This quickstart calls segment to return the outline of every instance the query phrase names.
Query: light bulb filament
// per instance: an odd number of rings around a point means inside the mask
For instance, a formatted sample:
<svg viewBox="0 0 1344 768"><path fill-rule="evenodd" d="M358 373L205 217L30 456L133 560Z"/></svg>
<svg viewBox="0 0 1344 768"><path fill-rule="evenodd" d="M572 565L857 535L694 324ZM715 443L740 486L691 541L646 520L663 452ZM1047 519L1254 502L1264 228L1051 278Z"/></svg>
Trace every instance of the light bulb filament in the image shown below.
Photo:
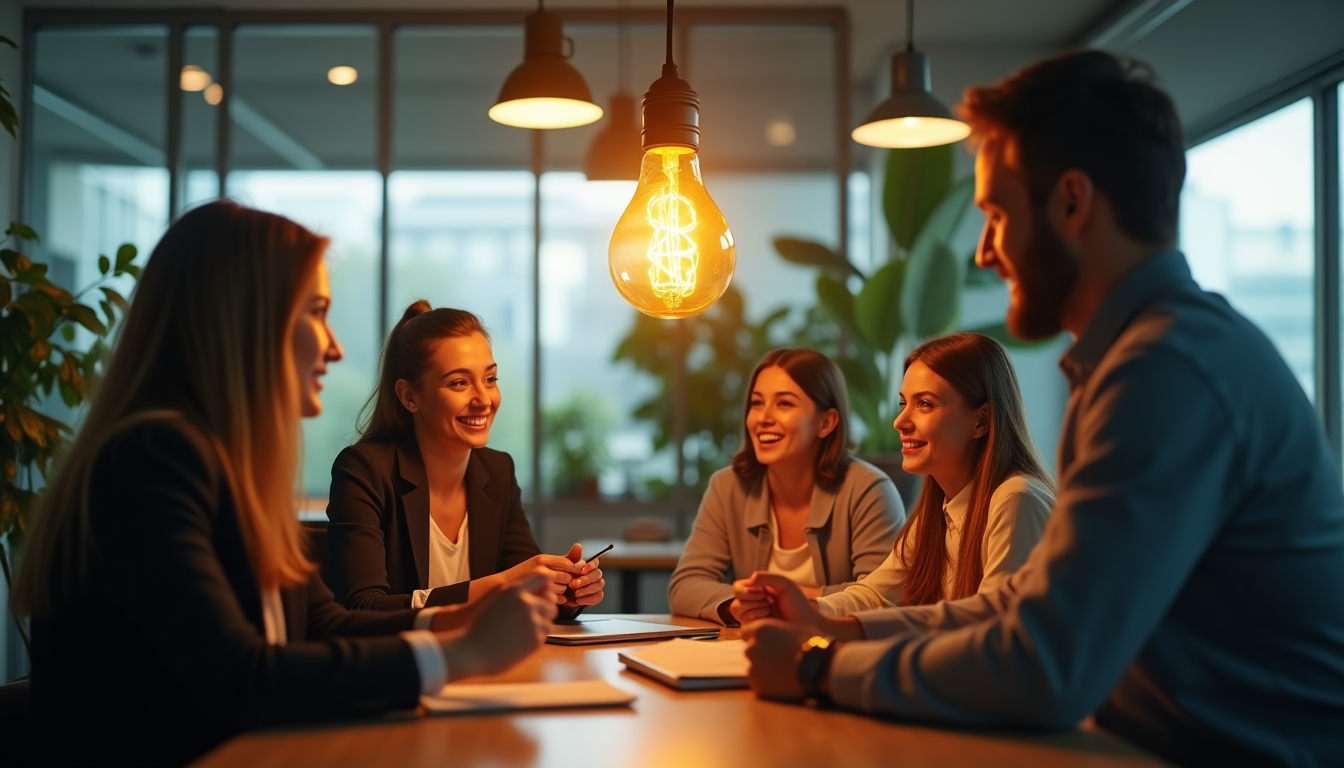
<svg viewBox="0 0 1344 768"><path fill-rule="evenodd" d="M659 192L650 198L646 210L646 219L653 229L647 252L651 288L670 310L680 307L684 299L695 291L699 254L695 242L689 235L697 225L696 212L690 200L679 192L679 155L671 153L662 155L662 166L665 182Z"/></svg>

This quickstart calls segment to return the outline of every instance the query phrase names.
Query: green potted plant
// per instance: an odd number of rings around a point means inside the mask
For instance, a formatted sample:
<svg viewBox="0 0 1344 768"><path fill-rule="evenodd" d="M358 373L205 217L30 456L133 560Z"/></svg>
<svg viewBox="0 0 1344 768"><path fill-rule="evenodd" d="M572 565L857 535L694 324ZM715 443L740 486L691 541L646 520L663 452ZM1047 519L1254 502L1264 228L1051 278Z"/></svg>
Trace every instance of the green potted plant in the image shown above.
<svg viewBox="0 0 1344 768"><path fill-rule="evenodd" d="M128 244L119 247L114 258L99 256L99 278L75 294L48 279L48 265L35 262L15 247L14 238L40 243L40 236L24 223L10 223L0 257L5 272L0 282L0 565L7 585L13 582L9 553L18 550L54 463L73 434L72 422L105 367L108 349L106 341L128 305L125 297L104 282L125 275L137 279L136 248ZM0 86L0 124L13 136L19 121L6 91ZM96 296L98 309L83 302L88 295ZM26 647L28 639L21 622L17 622ZM55 417L64 407L68 421ZM0 43L14 44L1 36Z"/></svg>
<svg viewBox="0 0 1344 768"><path fill-rule="evenodd" d="M594 499L598 497L598 483L601 473L612 465L612 460L607 447L607 435L614 423L606 402L591 393L581 391L575 393L565 402L547 409L544 415L544 450L552 492L555 497Z"/></svg>
<svg viewBox="0 0 1344 768"><path fill-rule="evenodd" d="M791 310L786 307L775 310L757 324L747 321L742 293L731 286L717 303L701 314L680 320L660 320L637 312L631 330L616 348L612 360L628 362L640 371L651 375L660 383L657 391L634 408L633 418L654 424L654 450L661 450L673 444L673 395L679 359L685 360L685 414L687 466L695 475L689 484L695 492L703 492L711 473L727 465L741 438L743 406L747 381L757 361L774 346L771 342L772 331L788 318ZM670 496L673 485L661 480L647 481L647 489L656 497Z"/></svg>

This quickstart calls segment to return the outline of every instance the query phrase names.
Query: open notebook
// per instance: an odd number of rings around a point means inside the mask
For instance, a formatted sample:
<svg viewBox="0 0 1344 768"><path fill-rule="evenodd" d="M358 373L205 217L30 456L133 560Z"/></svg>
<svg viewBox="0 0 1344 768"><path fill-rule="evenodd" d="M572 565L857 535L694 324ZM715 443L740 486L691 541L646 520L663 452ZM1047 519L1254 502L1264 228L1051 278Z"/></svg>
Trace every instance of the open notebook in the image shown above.
<svg viewBox="0 0 1344 768"><path fill-rule="evenodd" d="M663 639L678 637L704 637L713 638L719 635L720 627L690 627L643 621L585 616L572 623L556 623L547 639L547 643L567 646Z"/></svg>
<svg viewBox="0 0 1344 768"><path fill-rule="evenodd" d="M447 684L435 695L422 696L420 701L429 714L455 714L497 712L529 709L574 708L628 705L636 699L634 695L616 688L602 680L584 680L580 681L543 683Z"/></svg>
<svg viewBox="0 0 1344 768"><path fill-rule="evenodd" d="M699 690L747 687L748 662L745 653L745 642L741 640L707 642L679 639L620 653L617 657L629 668L679 690Z"/></svg>

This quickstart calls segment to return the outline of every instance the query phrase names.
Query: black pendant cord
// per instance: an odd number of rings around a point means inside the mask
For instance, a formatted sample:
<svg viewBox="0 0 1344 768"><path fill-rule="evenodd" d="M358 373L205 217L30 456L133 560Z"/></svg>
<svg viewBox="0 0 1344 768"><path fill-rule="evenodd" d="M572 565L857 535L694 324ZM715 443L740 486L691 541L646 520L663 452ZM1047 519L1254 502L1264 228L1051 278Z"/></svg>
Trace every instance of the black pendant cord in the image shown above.
<svg viewBox="0 0 1344 768"><path fill-rule="evenodd" d="M623 94L628 92L627 74L628 56L628 41L627 4L626 0L618 0L618 76L617 93Z"/></svg>
<svg viewBox="0 0 1344 768"><path fill-rule="evenodd" d="M666 64L670 65L674 65L673 54L673 32L674 0L668 0L667 7L666 53Z"/></svg>
<svg viewBox="0 0 1344 768"><path fill-rule="evenodd" d="M907 0L907 51L913 51L913 31L914 19L913 4L914 0Z"/></svg>

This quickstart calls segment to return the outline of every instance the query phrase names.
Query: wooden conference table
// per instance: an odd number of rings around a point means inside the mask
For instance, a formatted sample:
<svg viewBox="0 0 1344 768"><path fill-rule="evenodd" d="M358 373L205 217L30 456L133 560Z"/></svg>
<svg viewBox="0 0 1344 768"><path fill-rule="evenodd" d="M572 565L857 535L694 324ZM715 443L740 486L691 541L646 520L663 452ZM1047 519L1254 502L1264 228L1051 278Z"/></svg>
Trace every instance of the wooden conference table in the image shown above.
<svg viewBox="0 0 1344 768"><path fill-rule="evenodd" d="M1083 728L1064 733L1030 734L935 728L760 700L748 690L679 692L624 669L615 655L629 644L576 648L547 645L515 669L490 679L502 682L562 681L601 678L639 697L630 707L491 715L420 717L408 714L380 719L250 732L230 740L195 763L201 768L236 766L289 768L293 766L422 766L586 768L744 768L750 766L1028 766L1032 768L1154 766L1163 764L1136 748L1104 732ZM664 616L627 616L694 626L709 625L698 620ZM728 629L721 638L736 639L739 630Z"/></svg>

